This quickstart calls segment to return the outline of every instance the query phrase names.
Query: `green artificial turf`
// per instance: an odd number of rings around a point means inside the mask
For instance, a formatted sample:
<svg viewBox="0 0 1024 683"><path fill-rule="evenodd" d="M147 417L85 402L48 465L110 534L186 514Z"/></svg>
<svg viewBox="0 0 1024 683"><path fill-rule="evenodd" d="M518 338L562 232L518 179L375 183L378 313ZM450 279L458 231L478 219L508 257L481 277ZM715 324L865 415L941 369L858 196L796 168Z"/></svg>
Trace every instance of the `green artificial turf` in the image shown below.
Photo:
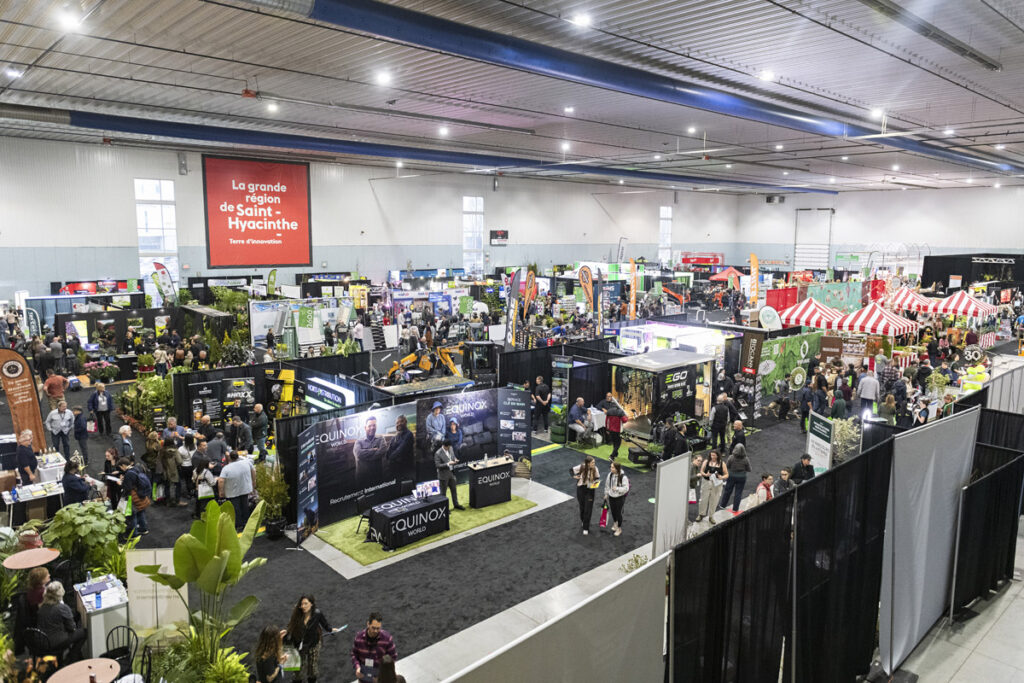
<svg viewBox="0 0 1024 683"><path fill-rule="evenodd" d="M591 448L584 448L578 445L574 442L570 442L569 448L605 461L611 461L611 457L612 446L609 444L602 444L599 446ZM624 441L619 448L618 456L616 462L625 467L636 470L645 472L652 471L649 467L641 464L630 462L628 458L628 450L629 446L628 442Z"/></svg>
<svg viewBox="0 0 1024 683"><path fill-rule="evenodd" d="M537 505L533 502L513 495L510 501L480 509L468 508L469 494L469 484L460 484L457 489L459 501L467 506L466 511L452 510L450 517L450 529L390 552L383 550L379 543L363 543L366 536L366 524L356 533L359 517L352 517L324 527L317 532L317 536L364 566L371 564L469 530L526 510Z"/></svg>

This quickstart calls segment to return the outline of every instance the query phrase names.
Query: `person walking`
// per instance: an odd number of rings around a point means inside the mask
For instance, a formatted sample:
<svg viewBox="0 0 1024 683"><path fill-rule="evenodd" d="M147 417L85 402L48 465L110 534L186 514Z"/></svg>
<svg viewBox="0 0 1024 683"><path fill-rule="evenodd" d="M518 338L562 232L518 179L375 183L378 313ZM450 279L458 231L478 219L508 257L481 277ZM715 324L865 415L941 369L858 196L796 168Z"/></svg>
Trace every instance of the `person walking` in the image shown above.
<svg viewBox="0 0 1024 683"><path fill-rule="evenodd" d="M164 438L162 447L159 452L160 469L163 474L163 482L165 486L165 493L167 506L186 506L188 502L181 500L181 486L180 467L183 460L173 438Z"/></svg>
<svg viewBox="0 0 1024 683"><path fill-rule="evenodd" d="M600 485L600 475L593 457L588 455L581 464L572 468L572 477L577 481L577 499L583 535L588 535L596 490Z"/></svg>
<svg viewBox="0 0 1024 683"><path fill-rule="evenodd" d="M88 465L88 426L86 417L81 408L77 406L72 411L74 416L73 423L74 436L79 446L84 465Z"/></svg>
<svg viewBox="0 0 1024 683"><path fill-rule="evenodd" d="M229 455L229 463L222 468L218 481L219 497L231 503L235 511L235 529L241 529L245 527L249 516L249 507L248 500L253 491L253 466L248 459L241 459L238 451L232 450Z"/></svg>
<svg viewBox="0 0 1024 683"><path fill-rule="evenodd" d="M379 612L372 612L368 617L365 628L357 633L354 639L350 657L358 681L375 681L385 657L390 657L392 661L397 660L397 653L394 639L392 634L382 628L383 618Z"/></svg>
<svg viewBox="0 0 1024 683"><path fill-rule="evenodd" d="M610 510L613 521L612 529L615 536L620 536L622 531L622 512L625 500L629 490L629 481L624 472L623 466L613 461L610 466L610 470L605 483L604 499Z"/></svg>
<svg viewBox="0 0 1024 683"><path fill-rule="evenodd" d="M728 474L726 479L722 496L718 509L724 509L729 505L730 497L733 497L733 515L738 514L741 502L743 490L745 486L747 474L752 470L746 452L746 447L742 444L738 444L726 461L726 466Z"/></svg>
<svg viewBox="0 0 1024 683"><path fill-rule="evenodd" d="M885 400L879 405L879 416L885 419L887 424L894 427L896 419L897 406L896 401L892 393L890 393L885 396Z"/></svg>
<svg viewBox="0 0 1024 683"><path fill-rule="evenodd" d="M294 680L306 683L316 683L319 676L319 658L323 634L341 631L331 627L323 613L317 608L314 596L310 594L301 596L293 609L288 626L283 635L287 638L288 642L299 650L301 657L301 669Z"/></svg>
<svg viewBox="0 0 1024 683"><path fill-rule="evenodd" d="M112 434L110 419L110 413L113 407L113 399L107 391L104 383L97 383L93 392L87 401L87 408L93 415L97 422L98 433L108 435Z"/></svg>
<svg viewBox="0 0 1024 683"><path fill-rule="evenodd" d="M57 374L51 369L46 370L46 379L43 386L49 405L51 411L57 408L58 403L64 399L65 391L69 385L68 379L62 375Z"/></svg>
<svg viewBox="0 0 1024 683"><path fill-rule="evenodd" d="M44 423L51 436L54 449L62 451L66 459L70 457L69 437L74 427L74 414L68 410L66 401L60 400L56 408L49 413Z"/></svg>
<svg viewBox="0 0 1024 683"><path fill-rule="evenodd" d="M451 439L445 438L433 456L440 486L441 495L446 495L450 489L453 509L464 510L465 508L459 504L457 494L457 480L452 467L460 461L456 459Z"/></svg>
<svg viewBox="0 0 1024 683"><path fill-rule="evenodd" d="M195 436L191 433L187 433L183 443L178 449L181 460L178 467L179 473L179 479L181 483L185 498L189 498L194 494L193 477L193 470L192 459L197 451L195 440Z"/></svg>
<svg viewBox="0 0 1024 683"><path fill-rule="evenodd" d="M831 409L830 416L833 419L847 419L847 405L842 393L838 390L833 393L833 401Z"/></svg>
<svg viewBox="0 0 1024 683"><path fill-rule="evenodd" d="M127 518L125 533L130 536L134 530L140 537L149 533L145 512L152 502L152 485L148 477L128 457L121 457L118 462L118 468L121 472L120 489L122 497L128 497L130 513Z"/></svg>
<svg viewBox="0 0 1024 683"><path fill-rule="evenodd" d="M701 495L698 507L698 515L696 519L698 522L711 515L717 508L722 496L724 484L729 475L728 469L718 450L712 450L700 469L700 476L704 481L701 486Z"/></svg>
<svg viewBox="0 0 1024 683"><path fill-rule="evenodd" d="M128 425L122 425L119 429L117 434L113 439L114 447L118 457L126 457L134 461L135 455L134 447L131 438L131 427Z"/></svg>
<svg viewBox="0 0 1024 683"><path fill-rule="evenodd" d="M723 392L718 395L716 403L712 408L710 412L711 436L710 448L719 448L724 453L726 448L726 439L725 435L730 415L728 407L726 404L727 395Z"/></svg>
<svg viewBox="0 0 1024 683"><path fill-rule="evenodd" d="M872 371L867 370L858 383L857 393L859 397L860 403L858 411L858 416L862 418L870 416L874 414L874 404L880 399L880 386Z"/></svg>
<svg viewBox="0 0 1024 683"><path fill-rule="evenodd" d="M610 458L613 462L618 456L618 452L622 442L621 432L623 423L625 419L623 411L617 408L614 411L610 410L606 416L605 425L608 441L612 448Z"/></svg>
<svg viewBox="0 0 1024 683"><path fill-rule="evenodd" d="M533 424L533 431L541 431L537 429L539 423L542 422L544 431L548 431L548 417L550 410L551 391L549 386L545 383L542 376L537 376L535 387L533 394L534 407Z"/></svg>

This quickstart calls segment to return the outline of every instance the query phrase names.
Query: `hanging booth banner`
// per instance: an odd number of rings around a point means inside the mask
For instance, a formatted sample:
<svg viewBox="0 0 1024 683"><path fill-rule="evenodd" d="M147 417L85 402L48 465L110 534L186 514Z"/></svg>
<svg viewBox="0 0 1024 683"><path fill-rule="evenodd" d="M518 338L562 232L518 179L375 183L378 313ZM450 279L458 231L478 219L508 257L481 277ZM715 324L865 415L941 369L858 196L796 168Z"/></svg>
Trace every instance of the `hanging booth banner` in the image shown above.
<svg viewBox="0 0 1024 683"><path fill-rule="evenodd" d="M12 418L15 436L27 429L32 431L33 436L32 449L37 452L45 450L47 446L39 405L39 400L33 375L26 359L19 353L10 349L0 349L0 380Z"/></svg>
<svg viewBox="0 0 1024 683"><path fill-rule="evenodd" d="M277 268L271 269L268 275L267 286L267 294L273 296L276 292L276 284Z"/></svg>
<svg viewBox="0 0 1024 683"><path fill-rule="evenodd" d="M153 262L154 269L153 278L162 299L172 305L176 302L177 294L171 275L165 265L159 262Z"/></svg>
<svg viewBox="0 0 1024 683"><path fill-rule="evenodd" d="M225 421L236 415L241 416L244 422L255 404L255 378L239 378L237 379L223 379L221 390Z"/></svg>
<svg viewBox="0 0 1024 683"><path fill-rule="evenodd" d="M578 279L582 288L587 305L589 311L594 311L593 277L592 272L589 266L582 266L578 272Z"/></svg>
<svg viewBox="0 0 1024 683"><path fill-rule="evenodd" d="M524 295L523 315L523 319L526 320L530 313L531 306L536 297L536 274L532 271L528 271L526 279L526 283Z"/></svg>
<svg viewBox="0 0 1024 683"><path fill-rule="evenodd" d="M808 425L806 451L811 456L811 463L814 468L815 475L819 475L831 468L832 452L833 424L831 420L816 413L811 412Z"/></svg>
<svg viewBox="0 0 1024 683"><path fill-rule="evenodd" d="M312 264L310 222L309 166L305 163L275 162L203 155L203 165L208 261L209 268L276 266L308 266Z"/></svg>
<svg viewBox="0 0 1024 683"><path fill-rule="evenodd" d="M517 324L519 296L520 270L518 268L511 277L508 289L508 300L506 306L507 311L506 318L506 338L505 342L506 348L515 346Z"/></svg>
<svg viewBox="0 0 1024 683"><path fill-rule="evenodd" d="M194 416L209 416L212 426L219 427L223 425L223 417L222 412L223 406L222 381L212 381L189 384L188 388L193 420L190 426L195 428L198 423Z"/></svg>
<svg viewBox="0 0 1024 683"><path fill-rule="evenodd" d="M750 257L750 293L749 300L752 308L758 307L759 293L759 263L757 255L751 252Z"/></svg>
<svg viewBox="0 0 1024 683"><path fill-rule="evenodd" d="M637 288L637 266L634 259L630 257L631 275L630 285L631 284L629 311L629 316L630 320L635 320L637 312L636 308L637 304L636 300Z"/></svg>
<svg viewBox="0 0 1024 683"><path fill-rule="evenodd" d="M531 448L531 437L532 433L530 392L507 388L498 388L497 393L497 406L499 425L497 446L491 455L502 455L507 452L517 463L524 462L532 463Z"/></svg>

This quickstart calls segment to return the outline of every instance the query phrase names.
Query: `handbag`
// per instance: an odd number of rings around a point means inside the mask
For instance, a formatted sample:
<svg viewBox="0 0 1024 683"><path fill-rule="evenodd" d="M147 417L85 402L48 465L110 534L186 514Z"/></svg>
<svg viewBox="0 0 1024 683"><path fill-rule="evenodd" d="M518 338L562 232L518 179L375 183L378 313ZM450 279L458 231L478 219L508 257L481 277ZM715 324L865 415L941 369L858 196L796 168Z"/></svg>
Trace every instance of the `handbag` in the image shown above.
<svg viewBox="0 0 1024 683"><path fill-rule="evenodd" d="M599 528L606 528L607 526L609 509L607 503L603 505L602 510L599 521Z"/></svg>
<svg viewBox="0 0 1024 683"><path fill-rule="evenodd" d="M210 484L205 481L199 481L197 488L197 498L200 499L212 498L214 496L214 492L213 488Z"/></svg>
<svg viewBox="0 0 1024 683"><path fill-rule="evenodd" d="M148 508L152 502L152 498L141 498L135 490L131 492L132 509L136 512L140 512Z"/></svg>
<svg viewBox="0 0 1024 683"><path fill-rule="evenodd" d="M86 424L87 426L87 432L92 433L97 433L97 425L95 420L89 419Z"/></svg>

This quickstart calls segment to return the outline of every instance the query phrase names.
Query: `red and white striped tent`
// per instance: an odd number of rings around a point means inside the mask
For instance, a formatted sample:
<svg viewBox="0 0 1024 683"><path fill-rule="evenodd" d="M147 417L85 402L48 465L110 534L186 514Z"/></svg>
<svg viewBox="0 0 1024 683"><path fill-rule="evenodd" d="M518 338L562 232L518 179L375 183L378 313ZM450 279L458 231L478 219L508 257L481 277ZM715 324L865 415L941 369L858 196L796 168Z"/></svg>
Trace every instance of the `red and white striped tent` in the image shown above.
<svg viewBox="0 0 1024 683"><path fill-rule="evenodd" d="M887 305L896 310L930 311L937 300L929 299L907 287L901 287L890 295L887 301Z"/></svg>
<svg viewBox="0 0 1024 683"><path fill-rule="evenodd" d="M932 312L978 317L982 317L995 314L998 310L996 306L980 301L969 294L965 291L961 290L934 304L932 308Z"/></svg>
<svg viewBox="0 0 1024 683"><path fill-rule="evenodd" d="M807 299L788 308L779 313L782 324L787 327L796 326L803 326L819 328L826 328L829 322L842 318L842 312L820 303L812 297Z"/></svg>
<svg viewBox="0 0 1024 683"><path fill-rule="evenodd" d="M834 330L894 336L912 333L917 330L918 324L884 309L874 301L865 307L831 322L828 328Z"/></svg>

